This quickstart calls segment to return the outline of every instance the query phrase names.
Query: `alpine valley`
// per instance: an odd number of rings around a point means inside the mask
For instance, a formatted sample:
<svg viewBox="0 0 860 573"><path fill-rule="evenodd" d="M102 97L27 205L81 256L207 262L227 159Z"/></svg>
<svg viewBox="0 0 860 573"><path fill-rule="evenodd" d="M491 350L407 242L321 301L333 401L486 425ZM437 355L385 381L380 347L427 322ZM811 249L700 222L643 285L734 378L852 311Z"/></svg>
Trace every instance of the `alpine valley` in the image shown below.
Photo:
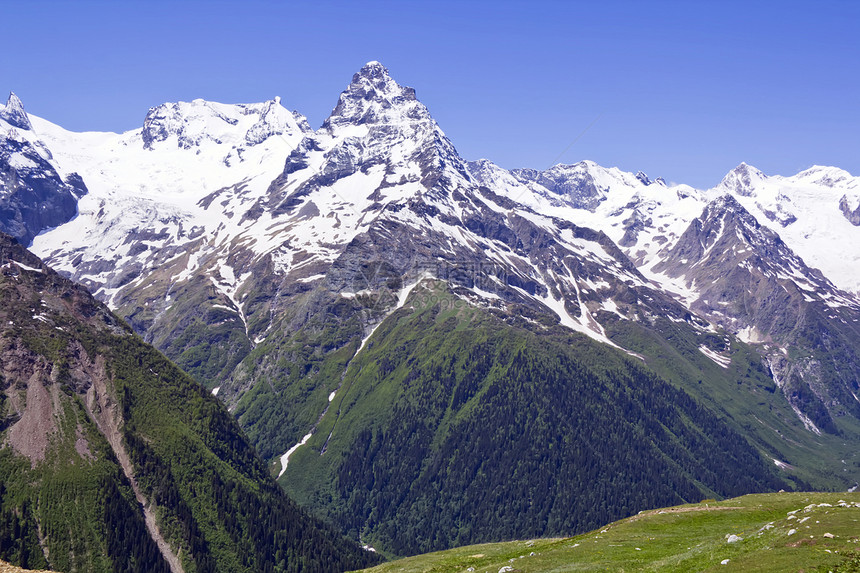
<svg viewBox="0 0 860 573"><path fill-rule="evenodd" d="M487 541L575 534L650 508L783 489L843 490L857 486L860 471L860 178L834 167L814 167L790 177L770 176L742 163L712 189L701 190L586 162L549 168L506 170L486 160L465 161L410 88L399 86L379 62L369 62L354 77L319 130L275 100L231 105L195 100L150 108L140 129L121 134L71 132L28 113L14 94L0 113L0 226L61 274L79 283L190 376L171 370L183 389L171 407L193 427L197 409L221 416L214 402L189 389L192 377L222 401L290 497L341 532L392 557ZM58 423L63 436L91 435L117 416L94 414L84 373L104 368L86 343L75 344L80 367L48 326L65 326L43 312L33 293L5 329L38 328L45 381L13 381L6 373L2 459L49 475L46 455L23 462L19 437L28 423L19 388L40 386L69 412ZM140 407L161 380L144 374L117 386L119 409ZM161 438L126 418L126 449L158 450ZM104 473L117 472L106 438L75 458L104 460ZM32 280L39 261L21 258L4 272ZM135 340L119 321L105 327L121 349ZM242 476L259 470L219 458ZM166 531L182 518L155 515ZM188 475L173 466L176 479L215 480ZM116 491L128 501L133 480ZM5 509L25 494L2 498ZM61 354L70 365L62 383Z"/></svg>

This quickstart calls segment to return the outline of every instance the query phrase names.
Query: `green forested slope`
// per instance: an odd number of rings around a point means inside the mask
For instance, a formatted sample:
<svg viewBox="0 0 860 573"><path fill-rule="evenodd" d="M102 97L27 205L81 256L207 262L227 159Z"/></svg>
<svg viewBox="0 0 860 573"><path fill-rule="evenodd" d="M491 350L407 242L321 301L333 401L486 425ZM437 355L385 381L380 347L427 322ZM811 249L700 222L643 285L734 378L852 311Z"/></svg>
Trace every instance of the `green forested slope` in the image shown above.
<svg viewBox="0 0 860 573"><path fill-rule="evenodd" d="M69 571L166 571L173 555L173 571L341 571L374 561L374 557L297 508L271 478L231 416L208 391L143 342L80 287L58 276L6 236L0 236L0 348L2 356L0 438L0 558L18 565ZM157 525L147 527L141 501ZM161 537L169 548L160 550L154 539Z"/></svg>
<svg viewBox="0 0 860 573"><path fill-rule="evenodd" d="M294 453L281 483L301 502L334 519L351 534L393 554L409 554L488 540L563 534L584 530L646 508L784 487L775 470L738 432L690 397L643 367L641 361L559 328L540 335L500 314L475 308L431 283L415 291L411 303L384 321L350 365L341 386L308 444Z"/></svg>

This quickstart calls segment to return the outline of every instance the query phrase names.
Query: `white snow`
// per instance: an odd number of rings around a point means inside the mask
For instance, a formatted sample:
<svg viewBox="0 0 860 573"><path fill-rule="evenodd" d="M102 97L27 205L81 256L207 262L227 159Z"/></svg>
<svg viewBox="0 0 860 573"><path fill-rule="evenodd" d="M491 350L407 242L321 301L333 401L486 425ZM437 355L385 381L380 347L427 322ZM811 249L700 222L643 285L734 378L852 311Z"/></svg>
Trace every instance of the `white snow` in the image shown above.
<svg viewBox="0 0 860 573"><path fill-rule="evenodd" d="M717 353L703 345L699 347L700 352L721 367L726 369L730 366L731 362L731 358L718 353Z"/></svg>
<svg viewBox="0 0 860 573"><path fill-rule="evenodd" d="M610 299L603 300L601 305L602 309L615 314L624 319L628 319L625 315L621 313L617 304L614 300Z"/></svg>
<svg viewBox="0 0 860 573"><path fill-rule="evenodd" d="M13 168L17 170L26 169L33 169L38 167L38 164L32 160L21 153L12 153L8 160L9 165Z"/></svg>
<svg viewBox="0 0 860 573"><path fill-rule="evenodd" d="M304 135L295 116L275 103L228 105L199 101L177 104L178 115L168 119L169 129L185 129L184 134L198 143L186 149L180 147L176 134L145 149L141 129L122 134L106 133L73 133L33 116L34 131L21 136L44 144L53 154L52 164L63 177L74 171L82 176L90 192L79 200L79 216L62 226L39 235L33 242L32 250L44 257L49 256L53 266L73 274L81 264L72 264L72 251L82 251L85 260L122 260L128 264L141 263L145 269L165 265L154 258L163 245L188 246L196 244L191 235L214 237L215 241L206 247L210 252L225 248L242 234L251 246L264 235L265 217L240 224L241 215L265 192L269 184L283 169L284 160ZM208 260L204 252L192 248L182 268L173 270L175 283L191 278ZM158 234L159 238L147 242L151 248L134 257L128 257L127 236L143 229ZM244 137L256 124L268 126L259 136L269 135L253 146ZM234 292L239 286L221 262L211 261L222 268L221 276ZM202 200L217 190L218 194L208 205ZM107 282L109 276L90 278Z"/></svg>
<svg viewBox="0 0 860 573"><path fill-rule="evenodd" d="M575 207L569 198L557 194L534 182L524 183L486 160L481 160L478 171L482 180L496 192L545 214L571 221L579 225L604 230L617 245L626 232L625 221L636 215L650 221L639 233L635 243L622 248L643 272L661 260L661 252L674 244L694 218L699 217L707 203L729 192L763 225L772 229L811 267L820 269L838 288L855 293L860 292L860 227L852 226L838 208L843 195L851 211L860 205L860 179L838 168L817 166L791 177L766 176L756 169L744 164L728 174L721 184L709 190L699 190L683 185L665 187L653 184L646 186L633 175L614 168L608 169L587 161L572 165L557 165L545 173L564 174L568 177L591 177L602 201L592 210ZM713 248L713 241L705 248Z"/></svg>
<svg viewBox="0 0 860 573"><path fill-rule="evenodd" d="M640 272L650 280L657 284L660 288L687 307L700 298L701 294L695 287L695 284L683 275L676 278L670 277L664 273L653 272L652 266L644 266L639 268Z"/></svg>
<svg viewBox="0 0 860 573"><path fill-rule="evenodd" d="M481 289L476 286L472 286L471 290L481 297L486 299L499 300L501 299L497 294Z"/></svg>
<svg viewBox="0 0 860 573"><path fill-rule="evenodd" d="M812 432L818 435L821 435L821 431L808 416L801 412L799 408L792 404L792 408L807 430Z"/></svg>
<svg viewBox="0 0 860 573"><path fill-rule="evenodd" d="M39 273L43 273L42 269L31 267L27 265L15 260L11 260L12 263L14 263L22 269L27 271Z"/></svg>
<svg viewBox="0 0 860 573"><path fill-rule="evenodd" d="M597 321L593 319L589 313L583 316L587 323L585 324L573 318L566 310L564 300L556 299L550 294L543 296L531 295L526 291L518 287L511 287L526 297L531 298L543 304L559 317L560 324L570 329L588 336L593 339L611 346L620 350L627 351L608 339ZM581 311L587 312L583 304L580 307Z"/></svg>
<svg viewBox="0 0 860 573"><path fill-rule="evenodd" d="M247 257L230 256L245 248L254 262L269 256L275 273L309 283L325 278L326 265L335 260L352 240L368 228L381 208L417 199L462 222L469 201L482 203L503 216L522 217L553 235L559 245L635 286L645 285L639 276L621 267L610 250L559 225L564 221L604 231L632 260L647 279L667 290L686 306L701 297L696 284L686 277L672 278L652 270L709 202L729 192L765 226L774 230L809 265L820 269L838 288L860 292L860 228L850 225L838 208L843 196L852 210L860 203L860 179L835 168L814 167L791 177L768 176L743 164L713 189L699 190L683 185L645 185L635 175L587 161L552 167L546 174L581 182L596 193L595 202L584 209L575 196L556 193L536 182L522 180L488 162L481 162L480 175L495 194L519 204L510 209L483 197L462 201L431 197L421 183L422 172L415 158L432 144L453 187L473 182L449 164L459 158L423 105L409 98L403 89L386 76L378 95L386 101L342 98L342 114L315 133L308 133L301 118L281 107L279 98L258 104L227 105L200 100L161 105L152 113L169 136L145 148L142 128L125 133L73 133L33 116L33 132L16 132L16 136L52 151L51 163L62 176L78 171L91 191L79 200L79 217L34 239L33 250L59 269L102 285L99 295L113 305L123 290L112 282L128 264L142 267L141 279L156 269L166 276L165 304L169 304L172 286L204 275L228 302L214 306L235 311L249 332L242 301L252 274L245 272ZM541 303L558 316L562 325L616 348L589 310L598 308L625 317L612 299L594 302L593 294L609 286L604 280L579 277L568 267L542 278L554 290L544 296L523 295ZM531 279L545 272L527 256L469 231L465 226L403 208L385 213L392 221L407 224L415 234L431 229L447 236L449 255L471 249ZM269 185L283 172L285 159L308 136L316 143L305 155L307 167L291 172L275 196L286 198L328 167L347 170L329 185L311 185L295 204L277 214L267 206ZM804 275L797 266L782 274L808 293L808 301L821 294L819 285ZM748 343L762 342L765 336L749 325L737 332ZM699 351L720 366L728 369L730 358L701 346ZM830 295L824 302L834 309L852 302L850 296ZM403 306L417 282L400 290L393 311ZM108 270L84 276L85 263L101 261ZM476 287L471 291L489 301L500 296ZM177 249L166 262L157 256L168 247ZM647 221L637 235L631 232L630 222ZM349 173L349 166L361 162L374 166ZM568 314L564 299L581 313L578 319ZM131 242L127 238L146 231L148 238ZM261 214L248 215L252 207L266 204ZM129 250L142 245L149 248L131 257ZM361 351L375 331L375 325L361 342ZM23 167L32 161L22 156L13 160ZM718 234L702 247L713 250ZM340 296L349 299L357 294L346 290ZM358 125L356 117L374 118Z"/></svg>
<svg viewBox="0 0 860 573"><path fill-rule="evenodd" d="M744 342L750 344L760 343L765 341L765 336L754 326L747 326L739 330L737 334L738 338Z"/></svg>
<svg viewBox="0 0 860 573"><path fill-rule="evenodd" d="M790 465L786 463L775 458L772 458L772 459L774 463L779 469L786 470L792 469Z"/></svg>
<svg viewBox="0 0 860 573"><path fill-rule="evenodd" d="M386 317L405 305L407 298L412 291L422 280L432 278L432 276L428 273L423 273L419 279L412 283L401 288L398 293L396 306L388 310ZM357 354L363 349L375 331L384 320L384 317L380 322L374 325L362 341L356 353Z"/></svg>
<svg viewBox="0 0 860 573"><path fill-rule="evenodd" d="M283 475L287 468L290 456L300 447L308 442L308 440L312 437L313 433L309 433L304 436L300 442L293 446L283 454L280 458L281 465L281 469L278 475L278 479Z"/></svg>
<svg viewBox="0 0 860 573"><path fill-rule="evenodd" d="M811 267L818 268L840 289L856 293L860 290L860 227L852 226L839 209L840 199L844 196L851 199L849 206L860 196L860 177L854 177L839 168L815 166L791 177L769 176L756 179L751 187L749 196L737 196L738 201L755 216L759 222L777 232L787 245ZM779 222L792 219L796 220L784 226ZM768 213L776 218L776 222L769 217Z"/></svg>
<svg viewBox="0 0 860 573"><path fill-rule="evenodd" d="M315 275L298 279L298 282L307 283L313 282L325 278L326 274L319 274Z"/></svg>

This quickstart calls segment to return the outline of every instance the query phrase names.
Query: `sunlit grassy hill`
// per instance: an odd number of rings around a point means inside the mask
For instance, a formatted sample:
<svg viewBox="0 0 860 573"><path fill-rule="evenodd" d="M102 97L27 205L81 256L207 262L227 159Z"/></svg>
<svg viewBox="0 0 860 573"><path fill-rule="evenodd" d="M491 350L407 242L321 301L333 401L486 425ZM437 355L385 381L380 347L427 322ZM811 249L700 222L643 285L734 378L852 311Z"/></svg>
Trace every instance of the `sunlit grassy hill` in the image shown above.
<svg viewBox="0 0 860 573"><path fill-rule="evenodd" d="M393 561L369 570L375 573L448 573L467 572L482 573L517 572L539 573L581 571L640 571L685 572L694 571L833 572L860 571L860 493L774 493L749 495L719 502L710 501L644 512L594 531L571 538L529 540L475 545Z"/></svg>

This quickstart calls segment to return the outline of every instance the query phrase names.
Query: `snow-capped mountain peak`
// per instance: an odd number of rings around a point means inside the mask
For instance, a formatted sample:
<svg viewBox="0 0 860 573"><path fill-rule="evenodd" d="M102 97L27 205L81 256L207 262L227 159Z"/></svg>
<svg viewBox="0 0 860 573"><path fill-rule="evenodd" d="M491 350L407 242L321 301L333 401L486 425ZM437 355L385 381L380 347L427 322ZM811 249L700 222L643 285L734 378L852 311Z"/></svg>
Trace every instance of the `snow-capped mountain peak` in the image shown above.
<svg viewBox="0 0 860 573"><path fill-rule="evenodd" d="M717 188L723 191L742 196L750 196L757 184L767 179L766 175L756 168L743 162L727 174L720 183Z"/></svg>
<svg viewBox="0 0 860 573"><path fill-rule="evenodd" d="M292 208L307 200L308 193L315 189L337 187L336 196L344 195L343 186L354 187L355 181L338 183L354 175L359 179L370 177L367 200L381 205L393 200L402 200L431 190L440 178L459 178L471 181L462 160L423 104L416 99L414 89L397 84L379 62L370 62L354 75L351 82L339 97L337 105L318 131L305 137L287 159L283 174L272 188L270 202L274 212Z"/></svg>
<svg viewBox="0 0 860 573"><path fill-rule="evenodd" d="M840 168L829 166L821 166L815 165L789 178L799 183L813 184L828 187L840 186L841 188L860 190L860 178L854 177L848 172Z"/></svg>
<svg viewBox="0 0 860 573"><path fill-rule="evenodd" d="M191 102L166 103L150 109L145 118L142 133L144 148L151 149L161 142L172 141L174 145L187 150L205 143L230 144L235 147L257 145L270 136L291 133L302 133L311 131L304 116L295 112L290 112L280 105L280 97L263 103L247 104L223 104L196 99Z"/></svg>
<svg viewBox="0 0 860 573"><path fill-rule="evenodd" d="M355 76L359 76L367 78L390 79L388 70L381 62L373 60L366 63L353 78L353 82L355 82Z"/></svg>
<svg viewBox="0 0 860 573"><path fill-rule="evenodd" d="M350 84L340 96L338 103L330 116L323 124L324 129L344 124L357 125L387 123L399 123L431 120L429 112L425 106L417 101L414 88L399 85L389 74L388 69L378 62L373 61L366 64L354 75Z"/></svg>
<svg viewBox="0 0 860 573"><path fill-rule="evenodd" d="M14 92L10 92L6 105L0 112L0 119L14 127L25 130L32 130L32 125L21 101Z"/></svg>

